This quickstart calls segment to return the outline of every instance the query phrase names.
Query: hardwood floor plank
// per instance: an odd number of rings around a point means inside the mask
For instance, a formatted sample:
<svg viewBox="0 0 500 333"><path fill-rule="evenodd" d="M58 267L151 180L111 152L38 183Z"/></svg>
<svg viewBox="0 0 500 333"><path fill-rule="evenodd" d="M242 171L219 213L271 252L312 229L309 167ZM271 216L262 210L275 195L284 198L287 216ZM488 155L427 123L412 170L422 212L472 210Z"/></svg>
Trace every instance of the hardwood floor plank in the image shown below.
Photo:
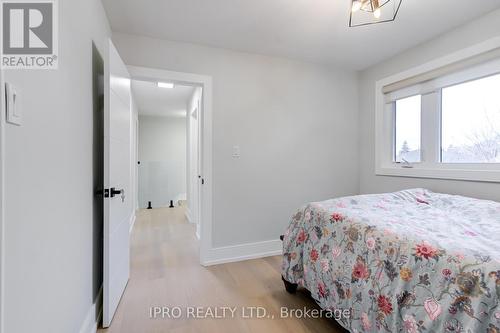
<svg viewBox="0 0 500 333"><path fill-rule="evenodd" d="M199 264L199 247L195 234L195 225L186 222L183 207L140 210L131 237L131 267L130 280L118 308L110 328L97 330L101 333L192 333L205 332L209 333L240 332L249 333L278 332L325 332L342 333L346 332L333 320L324 318L318 319L280 318L281 307L295 308L320 308L305 292L298 291L296 295L290 295L285 291L280 275L281 257L277 256L208 267L204 267ZM234 318L213 319L209 318L199 319L187 318L185 312L188 307L227 307L236 308ZM174 308L179 307L185 313L180 318L150 318L150 310L153 306ZM249 311L248 307L259 307L266 310L266 318L244 318L243 308Z"/></svg>

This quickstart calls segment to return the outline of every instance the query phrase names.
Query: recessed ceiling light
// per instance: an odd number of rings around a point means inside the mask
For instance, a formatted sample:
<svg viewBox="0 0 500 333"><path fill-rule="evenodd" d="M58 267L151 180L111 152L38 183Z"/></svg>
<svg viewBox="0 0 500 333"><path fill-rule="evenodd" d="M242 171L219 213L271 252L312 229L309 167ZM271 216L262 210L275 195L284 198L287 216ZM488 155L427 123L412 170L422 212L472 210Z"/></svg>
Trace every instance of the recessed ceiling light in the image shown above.
<svg viewBox="0 0 500 333"><path fill-rule="evenodd" d="M173 83L163 82L158 82L157 85L158 87L163 88L171 89L174 88L174 84Z"/></svg>

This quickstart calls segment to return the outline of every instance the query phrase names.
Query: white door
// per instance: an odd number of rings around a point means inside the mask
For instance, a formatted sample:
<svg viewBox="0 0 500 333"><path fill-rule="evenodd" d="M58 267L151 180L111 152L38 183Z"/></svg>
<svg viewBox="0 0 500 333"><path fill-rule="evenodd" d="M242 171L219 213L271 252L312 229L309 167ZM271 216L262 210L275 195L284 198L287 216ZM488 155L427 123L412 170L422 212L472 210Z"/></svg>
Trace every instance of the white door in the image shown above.
<svg viewBox="0 0 500 333"><path fill-rule="evenodd" d="M109 327L126 286L129 278L129 223L134 213L131 189L131 128L132 124L131 109L131 92L130 77L126 67L112 43L110 41L109 58L109 88L108 111L105 126L105 185L109 192L109 197L105 198L104 217L104 269L103 292L103 327Z"/></svg>

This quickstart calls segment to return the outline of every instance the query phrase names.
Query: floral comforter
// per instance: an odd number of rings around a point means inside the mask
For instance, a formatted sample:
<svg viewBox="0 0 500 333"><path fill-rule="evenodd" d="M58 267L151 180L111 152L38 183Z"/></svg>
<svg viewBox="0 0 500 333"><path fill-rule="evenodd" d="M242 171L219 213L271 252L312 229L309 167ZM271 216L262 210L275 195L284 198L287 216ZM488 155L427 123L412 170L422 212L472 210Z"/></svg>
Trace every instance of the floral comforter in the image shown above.
<svg viewBox="0 0 500 333"><path fill-rule="evenodd" d="M350 316L338 322L351 332L473 332L500 333L500 203L432 192L424 189L414 189L393 193L347 197L309 204L296 212L285 235L282 274L287 281L298 284L308 289L313 297L323 309L338 310L350 309Z"/></svg>

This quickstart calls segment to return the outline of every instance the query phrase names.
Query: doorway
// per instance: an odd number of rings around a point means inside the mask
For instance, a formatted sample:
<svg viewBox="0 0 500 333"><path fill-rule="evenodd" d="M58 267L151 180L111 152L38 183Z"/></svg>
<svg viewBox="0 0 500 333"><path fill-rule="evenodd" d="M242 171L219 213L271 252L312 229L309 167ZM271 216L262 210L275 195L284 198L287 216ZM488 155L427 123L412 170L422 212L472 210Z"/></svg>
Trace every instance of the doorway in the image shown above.
<svg viewBox="0 0 500 333"><path fill-rule="evenodd" d="M134 66L127 66L132 81L140 81L154 85L158 88L167 88L171 86L187 87L191 90L189 102L184 112L184 120L186 127L186 153L185 157L186 163L185 200L187 204L186 216L189 221L197 224L196 234L200 241L199 248L199 258L202 265L208 264L210 260L210 252L212 241L212 121L212 79L207 76ZM184 200L183 193L176 197L174 191L167 195L169 207L172 199L174 207ZM136 194L139 207L154 200L145 200L139 195L141 183ZM136 165L139 176L139 183L141 176L141 167L145 166L140 159ZM165 207L165 202L160 200L160 206ZM139 129L142 123L139 118ZM150 207L154 207L153 202Z"/></svg>
<svg viewBox="0 0 500 333"><path fill-rule="evenodd" d="M201 88L203 93L198 104L199 147L198 152L199 173L195 179L197 185L199 202L198 206L199 242L199 262L205 266L213 263L211 254L212 238L212 79L207 76L176 72L126 65L110 39L109 44L109 67L105 68L104 95L104 184L103 196L107 199L104 202L103 265L103 306L102 323L103 327L109 327L128 283L130 276L130 236L136 219L135 208L139 205L136 177L138 171L137 146L137 110L134 106L134 98L132 94L131 81L136 80L157 84L162 83L182 85Z"/></svg>
<svg viewBox="0 0 500 333"><path fill-rule="evenodd" d="M93 103L93 190L94 190L92 227L93 233L92 241L93 255L93 275L92 279L93 299L94 301L100 298L101 289L103 281L103 264L104 250L103 246L104 228L104 155L104 100L105 96L104 79L104 60L94 44L92 46L92 81Z"/></svg>
<svg viewBox="0 0 500 333"><path fill-rule="evenodd" d="M131 84L134 102L134 107L137 111L138 125L137 137L138 145L138 159L137 163L138 175L138 196L139 209L180 208L187 211L192 210L191 193L191 188L188 184L192 183L190 151L198 147L192 144L191 136L192 128L190 123L189 110L198 87L189 86L180 84L151 82L132 79Z"/></svg>

